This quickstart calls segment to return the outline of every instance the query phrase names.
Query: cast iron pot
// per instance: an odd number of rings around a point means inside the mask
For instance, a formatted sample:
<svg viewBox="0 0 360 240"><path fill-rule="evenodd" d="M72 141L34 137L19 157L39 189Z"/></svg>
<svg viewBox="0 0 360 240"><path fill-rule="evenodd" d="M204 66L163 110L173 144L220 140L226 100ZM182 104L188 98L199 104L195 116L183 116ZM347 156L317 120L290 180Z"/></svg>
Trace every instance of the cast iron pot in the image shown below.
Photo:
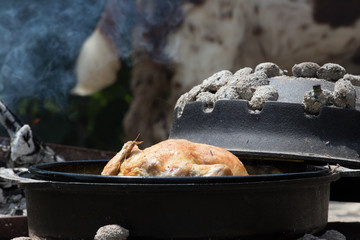
<svg viewBox="0 0 360 240"><path fill-rule="evenodd" d="M199 102L191 102L184 107L181 116L179 116L179 108L175 109L172 127L169 138L178 139L185 139L196 142L218 146L231 151L241 156L245 155L249 158L274 159L280 158L301 160L310 164L325 165L325 164L340 165L344 168L341 179L332 184L331 200L360 202L360 193L352 190L360 188L360 113L359 106L355 109L347 109L323 106L318 116L310 116L304 113L302 104L298 103L302 98L304 93L296 88L310 90L312 84L319 84L319 80L310 80L273 78L270 83L277 86L281 102L266 102L261 112L256 113L249 111L248 102L244 100L220 100L216 102L211 112L205 112L206 104ZM324 89L332 90L333 83L320 81ZM290 91L292 87L298 91Z"/></svg>
<svg viewBox="0 0 360 240"><path fill-rule="evenodd" d="M266 174L246 176L214 177L133 177L101 176L97 175L108 161L80 161L73 162L42 164L30 168L31 174L25 174L18 181L26 193L29 231L30 235L49 239L92 239L99 227L109 224L118 224L130 230L130 239L166 239L187 238L256 239L263 238L292 239L308 233L314 233L323 230L327 223L330 183L338 179L340 175L326 167L311 166L296 162L276 162L272 165L286 172L281 174ZM297 169L296 173L291 171ZM72 169L70 173L67 169Z"/></svg>

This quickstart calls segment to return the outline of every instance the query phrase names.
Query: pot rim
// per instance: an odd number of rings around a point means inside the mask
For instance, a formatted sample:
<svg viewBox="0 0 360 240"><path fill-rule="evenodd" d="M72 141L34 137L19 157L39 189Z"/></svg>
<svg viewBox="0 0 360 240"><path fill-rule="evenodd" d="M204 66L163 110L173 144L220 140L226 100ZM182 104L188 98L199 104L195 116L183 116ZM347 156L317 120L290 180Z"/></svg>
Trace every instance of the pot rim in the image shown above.
<svg viewBox="0 0 360 240"><path fill-rule="evenodd" d="M239 183L262 182L270 182L295 179L319 177L331 174L331 170L325 166L321 166L306 164L305 163L306 171L277 174L266 174L243 176L202 176L198 177L194 176L178 177L139 176L105 176L97 174L92 174L72 173L59 171L55 171L56 167L63 167L69 165L77 167L88 164L106 164L108 160L84 160L80 161L72 161L52 163L43 163L31 166L29 169L32 178L40 180L58 181L65 182L77 182L100 183L114 183L137 184L198 184L221 183Z"/></svg>

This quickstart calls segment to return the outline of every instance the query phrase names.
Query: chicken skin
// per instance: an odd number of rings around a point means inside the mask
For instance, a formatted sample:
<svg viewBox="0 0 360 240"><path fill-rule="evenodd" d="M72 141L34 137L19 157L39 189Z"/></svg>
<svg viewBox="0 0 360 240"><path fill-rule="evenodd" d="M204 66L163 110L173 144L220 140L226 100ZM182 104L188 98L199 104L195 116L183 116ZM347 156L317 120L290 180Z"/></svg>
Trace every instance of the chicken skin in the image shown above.
<svg viewBox="0 0 360 240"><path fill-rule="evenodd" d="M136 146L142 142L130 141L125 143L121 151L110 160L103 170L102 175L137 176L221 176L244 175L248 175L244 166L240 160L234 155L228 151L222 148L210 145L191 142L183 139L169 139L142 150Z"/></svg>

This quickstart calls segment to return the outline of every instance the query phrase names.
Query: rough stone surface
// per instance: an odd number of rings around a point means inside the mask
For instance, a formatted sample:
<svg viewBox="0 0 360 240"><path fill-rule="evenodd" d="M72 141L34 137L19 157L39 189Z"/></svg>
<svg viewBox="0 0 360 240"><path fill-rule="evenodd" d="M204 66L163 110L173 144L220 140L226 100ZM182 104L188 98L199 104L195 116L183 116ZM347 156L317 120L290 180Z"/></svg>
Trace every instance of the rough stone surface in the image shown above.
<svg viewBox="0 0 360 240"><path fill-rule="evenodd" d="M251 109L256 110L261 110L263 107L266 101L277 101L278 97L279 97L278 92L273 86L267 85L263 85L265 86L261 86L257 87L249 103Z"/></svg>
<svg viewBox="0 0 360 240"><path fill-rule="evenodd" d="M346 107L355 108L356 100L356 91L354 87L351 83L350 81L341 79L335 83L333 95L334 95L334 105L338 107Z"/></svg>
<svg viewBox="0 0 360 240"><path fill-rule="evenodd" d="M320 67L317 72L317 77L321 79L324 79L330 81L336 81L342 78L346 73L346 69L338 64L331 63L327 63Z"/></svg>
<svg viewBox="0 0 360 240"><path fill-rule="evenodd" d="M320 67L317 63L309 62L302 62L304 63L296 64L292 67L292 72L293 76L298 77L302 77L313 78L317 77L317 71L318 71Z"/></svg>
<svg viewBox="0 0 360 240"><path fill-rule="evenodd" d="M322 90L318 92L319 91L310 90L305 93L303 101L303 104L305 112L316 115L319 114L321 107L325 105L332 105L333 103L333 96L331 92L327 90Z"/></svg>
<svg viewBox="0 0 360 240"><path fill-rule="evenodd" d="M258 64L255 69L255 72L262 71L266 74L269 78L282 75L282 72L278 65L274 64L276 63L269 62L265 62L265 63Z"/></svg>
<svg viewBox="0 0 360 240"><path fill-rule="evenodd" d="M100 228L98 230L94 238L94 240L126 240L129 236L129 231L126 229L118 225L114 224L112 225L107 225Z"/></svg>
<svg viewBox="0 0 360 240"><path fill-rule="evenodd" d="M345 74L343 78L345 80L347 80L351 82L352 84L352 85L356 86L360 86L360 75Z"/></svg>

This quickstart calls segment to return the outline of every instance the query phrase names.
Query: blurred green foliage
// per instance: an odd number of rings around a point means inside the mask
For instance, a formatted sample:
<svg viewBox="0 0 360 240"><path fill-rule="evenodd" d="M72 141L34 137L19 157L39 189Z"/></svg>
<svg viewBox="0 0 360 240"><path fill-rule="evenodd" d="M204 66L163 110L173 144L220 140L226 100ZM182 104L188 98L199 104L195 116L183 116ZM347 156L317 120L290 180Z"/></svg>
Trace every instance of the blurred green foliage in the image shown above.
<svg viewBox="0 0 360 240"><path fill-rule="evenodd" d="M92 95L87 97L74 96L70 94L66 103L59 103L54 99L41 100L34 98L24 98L20 100L17 109L11 109L21 120L22 122L30 125L35 135L40 139L45 142L76 146L106 150L118 151L126 139L124 139L124 131L122 122L126 112L131 102L132 98L130 91L130 68L124 63L122 69L118 74L118 79L115 84ZM8 136L4 128L0 133L3 136Z"/></svg>

